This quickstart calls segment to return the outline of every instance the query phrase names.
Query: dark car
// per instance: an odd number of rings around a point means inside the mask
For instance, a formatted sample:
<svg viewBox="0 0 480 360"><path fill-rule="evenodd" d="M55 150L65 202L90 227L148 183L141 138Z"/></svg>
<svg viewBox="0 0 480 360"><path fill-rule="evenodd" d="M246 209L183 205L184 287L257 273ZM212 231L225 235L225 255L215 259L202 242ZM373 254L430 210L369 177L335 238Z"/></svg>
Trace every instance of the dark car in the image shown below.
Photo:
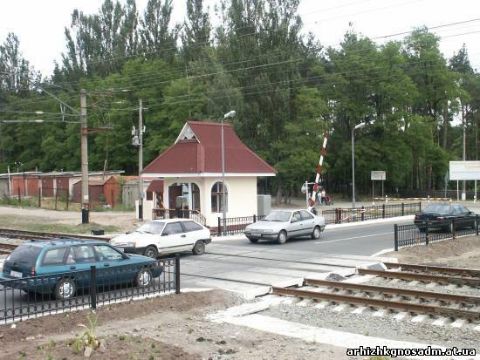
<svg viewBox="0 0 480 360"><path fill-rule="evenodd" d="M428 229L439 229L452 232L455 229L474 227L477 215L462 205L455 204L443 203L441 204L429 204L422 212L415 214L414 223L418 226L420 230L425 230L428 222Z"/></svg>
<svg viewBox="0 0 480 360"><path fill-rule="evenodd" d="M163 269L154 259L140 255L127 255L104 241L88 241L72 239L57 239L53 240L27 241L17 247L5 260L0 279L2 285L23 290L30 293L52 294L58 299L68 299L74 296L77 290L81 288L89 288L91 284L91 277L90 270L93 265L96 269L96 284L106 286L132 283L140 287L146 287L152 284L154 278L160 276Z"/></svg>

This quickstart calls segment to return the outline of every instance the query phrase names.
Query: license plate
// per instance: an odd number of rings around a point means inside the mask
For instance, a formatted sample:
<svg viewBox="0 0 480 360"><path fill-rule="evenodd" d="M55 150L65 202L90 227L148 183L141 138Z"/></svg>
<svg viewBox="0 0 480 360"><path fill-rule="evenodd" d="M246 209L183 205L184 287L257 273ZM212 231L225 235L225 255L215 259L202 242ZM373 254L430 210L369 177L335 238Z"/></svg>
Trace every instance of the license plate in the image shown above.
<svg viewBox="0 0 480 360"><path fill-rule="evenodd" d="M24 275L20 272L14 271L13 270L10 272L10 276L18 278L22 278L23 276Z"/></svg>
<svg viewBox="0 0 480 360"><path fill-rule="evenodd" d="M260 237L262 235L259 233L252 233L252 236L256 237Z"/></svg>

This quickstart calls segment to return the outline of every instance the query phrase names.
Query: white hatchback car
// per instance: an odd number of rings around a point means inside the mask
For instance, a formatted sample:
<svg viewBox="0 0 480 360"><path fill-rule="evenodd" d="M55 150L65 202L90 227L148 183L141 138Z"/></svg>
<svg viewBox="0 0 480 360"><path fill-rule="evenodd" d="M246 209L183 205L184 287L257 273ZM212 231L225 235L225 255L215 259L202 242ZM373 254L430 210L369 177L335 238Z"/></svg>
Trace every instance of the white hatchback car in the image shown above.
<svg viewBox="0 0 480 360"><path fill-rule="evenodd" d="M198 223L190 219L164 219L160 220L154 220L143 225L133 232L120 235L115 237L110 240L110 244L121 249L127 253L135 253L145 255L154 258L160 255L191 251L196 255L202 255L205 251L205 245L211 242L211 237L209 229Z"/></svg>

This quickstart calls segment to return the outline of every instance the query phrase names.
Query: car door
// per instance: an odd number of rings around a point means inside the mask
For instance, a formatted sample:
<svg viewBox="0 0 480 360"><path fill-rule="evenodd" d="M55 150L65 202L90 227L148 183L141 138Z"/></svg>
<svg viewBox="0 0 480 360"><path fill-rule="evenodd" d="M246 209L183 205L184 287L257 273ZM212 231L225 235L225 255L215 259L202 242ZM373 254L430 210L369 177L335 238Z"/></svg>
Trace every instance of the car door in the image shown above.
<svg viewBox="0 0 480 360"><path fill-rule="evenodd" d="M83 244L81 245L75 245L70 247L69 253L67 257L66 263L71 271L78 271L75 275L77 281L77 285L81 287L89 286L91 277L90 270L91 266L97 266L97 262L94 250L92 246L88 244Z"/></svg>
<svg viewBox="0 0 480 360"><path fill-rule="evenodd" d="M303 231L303 223L300 211L294 211L292 214L288 230L289 237L296 237L304 235Z"/></svg>
<svg viewBox="0 0 480 360"><path fill-rule="evenodd" d="M40 268L38 272L39 275L53 275L65 273L71 271L66 263L66 259L68 252L68 247L60 247L58 248L48 249L44 254L41 260Z"/></svg>
<svg viewBox="0 0 480 360"><path fill-rule="evenodd" d="M187 243L188 250L190 250L198 240L205 240L205 235L204 228L200 225L193 221L183 221L182 224L183 227L186 235Z"/></svg>
<svg viewBox="0 0 480 360"><path fill-rule="evenodd" d="M474 223L474 217L472 217L469 210L463 206L461 205L453 205L453 210L455 218L456 223L456 227L459 228L471 227Z"/></svg>
<svg viewBox="0 0 480 360"><path fill-rule="evenodd" d="M122 267L125 258L121 252L106 244L99 244L93 246L95 252L97 263L96 261L97 273L97 283L101 284L110 285L131 281L137 270L133 267Z"/></svg>
<svg viewBox="0 0 480 360"><path fill-rule="evenodd" d="M300 213L302 218L303 227L303 231L305 235L310 235L313 231L315 224L314 216L307 211L301 209Z"/></svg>
<svg viewBox="0 0 480 360"><path fill-rule="evenodd" d="M187 236L180 222L176 221L177 222L171 222L166 224L161 235L158 246L159 253L165 254L168 253L174 253L179 251L183 251L183 248L188 245Z"/></svg>

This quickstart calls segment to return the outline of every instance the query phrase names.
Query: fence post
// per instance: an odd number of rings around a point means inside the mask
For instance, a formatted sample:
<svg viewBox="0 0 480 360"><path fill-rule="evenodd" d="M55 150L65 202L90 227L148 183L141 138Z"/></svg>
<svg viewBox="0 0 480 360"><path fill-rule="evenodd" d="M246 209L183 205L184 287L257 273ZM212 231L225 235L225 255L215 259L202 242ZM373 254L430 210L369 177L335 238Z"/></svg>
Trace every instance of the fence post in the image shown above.
<svg viewBox="0 0 480 360"><path fill-rule="evenodd" d="M475 217L475 224L476 234L478 237L479 233L478 222L479 217L477 214Z"/></svg>
<svg viewBox="0 0 480 360"><path fill-rule="evenodd" d="M429 243L429 222L427 219L426 223L426 227L425 231L426 237L426 245L430 244Z"/></svg>
<svg viewBox="0 0 480 360"><path fill-rule="evenodd" d="M38 207L41 208L41 190L39 186L38 191Z"/></svg>
<svg viewBox="0 0 480 360"><path fill-rule="evenodd" d="M403 205L405 205L402 201L401 206L401 216L404 216L405 214L405 206Z"/></svg>
<svg viewBox="0 0 480 360"><path fill-rule="evenodd" d="M253 217L253 221L255 224L256 220L256 214L254 214Z"/></svg>
<svg viewBox="0 0 480 360"><path fill-rule="evenodd" d="M91 279L90 280L91 287L90 285L90 299L91 307L94 311L96 309L97 301L96 302L97 298L96 290L97 286L96 281L96 267L91 265L90 270L91 270L90 275Z"/></svg>
<svg viewBox="0 0 480 360"><path fill-rule="evenodd" d="M385 218L385 204L382 204L382 218Z"/></svg>
<svg viewBox="0 0 480 360"><path fill-rule="evenodd" d="M451 221L451 228L453 240L457 239L456 238L455 222L455 221L453 218Z"/></svg>
<svg viewBox="0 0 480 360"><path fill-rule="evenodd" d="M364 221L365 219L365 208L362 204L361 211L361 221Z"/></svg>
<svg viewBox="0 0 480 360"><path fill-rule="evenodd" d="M221 218L219 217L217 217L217 236L220 236L222 234L221 229Z"/></svg>
<svg viewBox="0 0 480 360"><path fill-rule="evenodd" d="M176 294L180 294L180 258L179 254L176 254L175 259L175 292Z"/></svg>
<svg viewBox="0 0 480 360"><path fill-rule="evenodd" d="M394 251L398 251L398 224L394 224Z"/></svg>

